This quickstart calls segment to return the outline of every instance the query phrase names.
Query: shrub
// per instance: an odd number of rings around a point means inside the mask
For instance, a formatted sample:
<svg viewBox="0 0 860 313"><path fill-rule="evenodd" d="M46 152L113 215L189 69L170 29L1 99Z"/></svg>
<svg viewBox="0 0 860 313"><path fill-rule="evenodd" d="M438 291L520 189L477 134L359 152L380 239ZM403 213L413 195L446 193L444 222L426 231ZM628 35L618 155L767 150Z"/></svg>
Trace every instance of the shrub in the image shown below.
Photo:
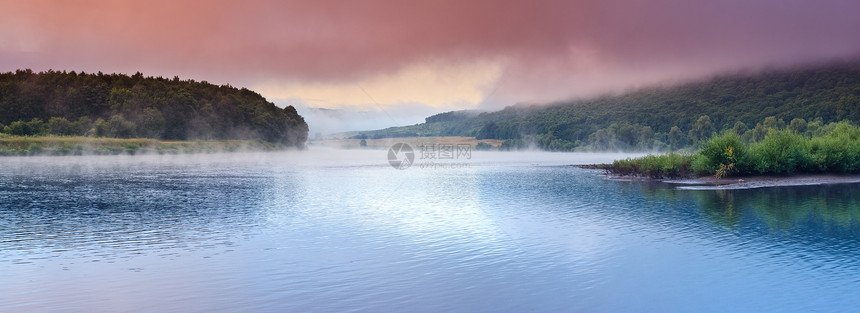
<svg viewBox="0 0 860 313"><path fill-rule="evenodd" d="M713 175L719 177L740 174L787 174L805 172L843 172L860 173L860 128L848 122L832 123L820 127L818 120L807 125L807 133L813 133L816 137L808 139L793 129L779 129L781 123L773 117L767 120L773 127L760 127L768 130L762 140L746 147L735 131L729 130L711 138L703 144L700 150L695 155L680 155L673 153L657 156L650 155L641 158L620 160L603 167L613 174L640 176L647 176L657 178L687 176L693 173L700 175ZM795 121L794 129L802 129L800 121ZM815 131L809 131L810 126Z"/></svg>
<svg viewBox="0 0 860 313"><path fill-rule="evenodd" d="M655 178L686 177L691 175L690 167L692 156L675 153L669 153L661 155L648 155L643 157L632 159L617 160L610 166L605 169L613 174L628 176L641 176Z"/></svg>
<svg viewBox="0 0 860 313"><path fill-rule="evenodd" d="M475 146L475 150L494 150L495 148L495 147L487 143L483 142L478 142Z"/></svg>
<svg viewBox="0 0 860 313"><path fill-rule="evenodd" d="M718 177L726 176L731 174L747 172L746 163L747 148L741 140L738 134L733 131L726 131L721 134L710 138L702 147L699 151L700 157L695 158L693 165L694 172L704 175L709 174L713 174Z"/></svg>
<svg viewBox="0 0 860 313"><path fill-rule="evenodd" d="M520 139L508 139L503 141L500 147L500 150L521 150L526 149L528 148L528 144L524 141Z"/></svg>
<svg viewBox="0 0 860 313"><path fill-rule="evenodd" d="M72 127L72 123L66 119L61 117L51 117L47 123L47 127L49 130L50 134L59 135L71 135L75 133Z"/></svg>
<svg viewBox="0 0 860 313"><path fill-rule="evenodd" d="M29 121L17 121L13 122L8 126L4 128L4 132L14 135L21 136L32 136L47 133L47 129L46 126L42 120L37 118L35 118Z"/></svg>
<svg viewBox="0 0 860 313"><path fill-rule="evenodd" d="M39 143L37 143L33 142L35 143L30 143L28 147L28 153L33 155L42 153L43 149L42 145Z"/></svg>
<svg viewBox="0 0 860 313"><path fill-rule="evenodd" d="M756 173L763 174L781 174L799 172L808 170L811 163L809 141L795 132L788 130L772 131L760 142L753 144L750 150L750 159L752 167Z"/></svg>
<svg viewBox="0 0 860 313"><path fill-rule="evenodd" d="M554 151L571 151L575 147L574 143L571 142L567 140L557 139L553 139L550 143L548 147L549 150Z"/></svg>
<svg viewBox="0 0 860 313"><path fill-rule="evenodd" d="M135 136L135 123L126 120L120 115L114 115L108 120L99 119L94 123L95 136L100 137L130 138Z"/></svg>
<svg viewBox="0 0 860 313"><path fill-rule="evenodd" d="M810 142L810 155L812 166L808 169L812 171L829 172L848 172L850 167L850 157L845 149L845 142L840 138L827 136L829 137L819 137L813 138Z"/></svg>
<svg viewBox="0 0 860 313"><path fill-rule="evenodd" d="M847 122L833 123L829 131L821 137L817 137L810 140L809 148L810 168L811 171L831 172L855 172L860 171L860 128Z"/></svg>
<svg viewBox="0 0 860 313"><path fill-rule="evenodd" d="M123 144L123 147L126 153L134 155L140 148L140 146L138 143L128 142Z"/></svg>

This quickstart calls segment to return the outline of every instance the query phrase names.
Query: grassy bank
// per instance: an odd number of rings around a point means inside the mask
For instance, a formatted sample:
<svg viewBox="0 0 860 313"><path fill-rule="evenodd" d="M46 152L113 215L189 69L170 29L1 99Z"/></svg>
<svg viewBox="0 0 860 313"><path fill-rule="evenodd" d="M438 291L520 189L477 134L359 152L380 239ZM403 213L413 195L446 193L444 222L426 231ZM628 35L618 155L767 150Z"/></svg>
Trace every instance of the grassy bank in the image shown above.
<svg viewBox="0 0 860 313"><path fill-rule="evenodd" d="M651 155L639 158L620 160L603 166L608 172L618 175L660 178L705 176L712 175L718 177L758 175L784 175L800 173L860 173L860 127L847 122L827 124L827 130L816 136L803 135L791 129L771 129L762 140L748 143L743 141L738 134L730 130L714 136L701 145L697 152L689 154L670 153L661 155Z"/></svg>
<svg viewBox="0 0 860 313"><path fill-rule="evenodd" d="M6 136L0 138L0 155L104 155L127 154L169 154L230 152L243 150L262 151L280 150L287 147L263 141L237 140L185 141L161 141L153 139L135 138L128 139L54 136L39 137L21 136Z"/></svg>

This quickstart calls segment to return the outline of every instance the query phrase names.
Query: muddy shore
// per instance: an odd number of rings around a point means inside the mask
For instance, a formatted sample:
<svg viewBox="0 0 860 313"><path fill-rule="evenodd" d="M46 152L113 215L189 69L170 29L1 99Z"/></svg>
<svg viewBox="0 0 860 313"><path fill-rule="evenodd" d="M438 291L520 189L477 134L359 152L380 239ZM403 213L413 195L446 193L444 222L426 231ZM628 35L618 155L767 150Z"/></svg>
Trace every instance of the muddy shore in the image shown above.
<svg viewBox="0 0 860 313"><path fill-rule="evenodd" d="M823 185L830 184L839 184L860 183L860 174L794 174L796 175L774 176L757 176L735 177L718 178L711 176L692 178L655 179L644 177L635 177L607 175L607 178L615 180L626 180L655 181L675 185L680 189L715 190L749 189L758 188L789 186ZM577 165L576 167L588 169L603 169L598 165Z"/></svg>
<svg viewBox="0 0 860 313"><path fill-rule="evenodd" d="M678 185L678 189L746 189L787 186L796 186L838 184L860 183L860 175L856 174L847 174L843 175L835 174L797 174L799 175L777 176L755 176L745 177L717 178L710 176L706 177L682 179L667 179L661 182Z"/></svg>

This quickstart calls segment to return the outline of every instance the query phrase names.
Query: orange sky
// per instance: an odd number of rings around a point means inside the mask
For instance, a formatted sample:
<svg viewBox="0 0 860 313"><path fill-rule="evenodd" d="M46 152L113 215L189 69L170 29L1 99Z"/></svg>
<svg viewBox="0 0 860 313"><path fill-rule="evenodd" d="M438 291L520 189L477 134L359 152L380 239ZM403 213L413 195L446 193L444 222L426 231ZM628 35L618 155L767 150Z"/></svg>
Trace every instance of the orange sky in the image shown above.
<svg viewBox="0 0 860 313"><path fill-rule="evenodd" d="M519 102L539 102L584 97L600 93L706 76L721 72L854 58L860 54L860 17L860 1L736 0L710 1L660 0L512 1L378 1L85 1L0 0L0 72L22 68L135 73L197 79L252 88L279 104L342 108L428 107L438 109L497 108Z"/></svg>

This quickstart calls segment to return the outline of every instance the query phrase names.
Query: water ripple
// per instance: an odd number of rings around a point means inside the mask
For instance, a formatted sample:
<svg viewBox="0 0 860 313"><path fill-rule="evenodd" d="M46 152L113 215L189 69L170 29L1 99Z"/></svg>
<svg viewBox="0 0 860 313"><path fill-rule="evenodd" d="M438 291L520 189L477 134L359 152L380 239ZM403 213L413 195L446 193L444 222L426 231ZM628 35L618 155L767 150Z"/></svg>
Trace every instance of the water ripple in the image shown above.
<svg viewBox="0 0 860 313"><path fill-rule="evenodd" d="M124 311L128 310L241 311L706 311L729 307L744 311L844 310L852 307L853 295L860 286L860 193L856 185L820 186L729 191L678 190L656 183L607 181L596 172L564 166L533 166L528 161L480 162L469 168L396 170L375 162L370 153L362 150L354 164L311 160L301 166L287 163L284 155L113 158L81 159L2 159L4 171L0 175L0 273L0 311Z"/></svg>

